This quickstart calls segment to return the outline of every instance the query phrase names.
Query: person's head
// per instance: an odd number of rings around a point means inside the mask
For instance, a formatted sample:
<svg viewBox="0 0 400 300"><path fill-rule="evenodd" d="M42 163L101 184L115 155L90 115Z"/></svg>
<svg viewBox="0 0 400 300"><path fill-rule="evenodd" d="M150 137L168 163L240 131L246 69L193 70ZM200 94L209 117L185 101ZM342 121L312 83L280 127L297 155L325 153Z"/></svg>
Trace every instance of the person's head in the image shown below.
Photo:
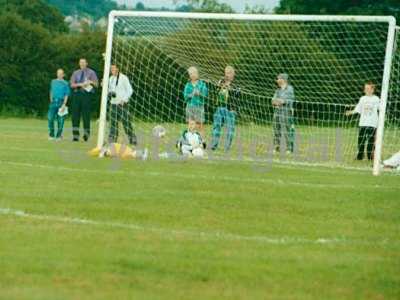
<svg viewBox="0 0 400 300"><path fill-rule="evenodd" d="M195 82L196 81L199 79L199 73L197 68L193 66L188 69L188 73L191 81Z"/></svg>
<svg viewBox="0 0 400 300"><path fill-rule="evenodd" d="M369 81L370 82L366 82L364 86L364 91L365 95L370 96L374 95L376 86L375 85L373 82Z"/></svg>
<svg viewBox="0 0 400 300"><path fill-rule="evenodd" d="M57 78L60 79L64 79L65 73L64 75L64 70L61 68L57 70L56 75L57 73Z"/></svg>
<svg viewBox="0 0 400 300"><path fill-rule="evenodd" d="M228 81L233 81L235 76L235 69L231 66L227 66L225 69L225 79Z"/></svg>
<svg viewBox="0 0 400 300"><path fill-rule="evenodd" d="M282 74L278 74L277 79L277 81L276 81L279 87L285 87L288 83L289 78L288 74L284 73L280 73Z"/></svg>
<svg viewBox="0 0 400 300"><path fill-rule="evenodd" d="M111 73L113 76L117 76L119 72L119 69L116 64L112 64L111 67Z"/></svg>
<svg viewBox="0 0 400 300"><path fill-rule="evenodd" d="M80 58L79 63L80 69L84 69L87 68L88 64L87 60L85 59L87 58Z"/></svg>
<svg viewBox="0 0 400 300"><path fill-rule="evenodd" d="M197 124L195 120L191 119L190 119L188 123L188 130L192 132L196 130L197 126Z"/></svg>

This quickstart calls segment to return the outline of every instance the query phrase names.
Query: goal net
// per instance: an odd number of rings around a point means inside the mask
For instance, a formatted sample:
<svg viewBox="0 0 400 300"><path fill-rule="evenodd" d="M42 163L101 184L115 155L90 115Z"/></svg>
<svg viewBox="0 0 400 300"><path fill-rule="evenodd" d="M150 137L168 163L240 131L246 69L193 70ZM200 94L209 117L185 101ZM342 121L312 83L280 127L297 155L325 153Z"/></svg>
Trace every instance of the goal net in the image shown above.
<svg viewBox="0 0 400 300"><path fill-rule="evenodd" d="M400 81L400 45L399 41L400 33L400 27L396 27L396 33L394 47L391 76L390 81L390 89L387 104L385 123L384 139L383 142L382 160L387 159L394 154L400 151Z"/></svg>
<svg viewBox="0 0 400 300"><path fill-rule="evenodd" d="M375 155L376 167L382 155L383 125L386 103L390 91L385 144L390 139L391 148L385 149L385 154L398 146L398 92L399 87L394 85L389 89L390 75L398 77L400 71L399 54L395 58L396 65L392 66L395 20L390 17L241 15L191 14L144 12L112 12L110 15L104 81L108 82L111 63L117 65L120 71L128 77L134 91L124 109L115 110L110 103L109 86L104 83L103 90L98 146L115 139L115 127L110 140L110 127L118 123L120 128L117 140L129 142L123 127L128 123L132 124L137 137L138 147L147 147L153 152L172 151L176 141L186 127L192 105L196 106L194 116L209 147L207 153L214 158L220 157L243 160L274 160L287 162L321 164L371 168L371 161L356 162L358 129L358 116L345 116L345 111L353 109L362 95L365 81L373 81L377 87L376 93L381 99L381 124L377 131ZM294 89L294 98L277 108L271 101L277 88L277 77L280 73ZM192 104L193 94L185 96L184 90L188 83L196 90L197 83L189 83L188 67L197 67L199 77L208 91ZM226 99L221 100L221 83L227 66L232 66L235 74ZM166 129L166 135L163 139L154 138L153 128L158 125Z"/></svg>

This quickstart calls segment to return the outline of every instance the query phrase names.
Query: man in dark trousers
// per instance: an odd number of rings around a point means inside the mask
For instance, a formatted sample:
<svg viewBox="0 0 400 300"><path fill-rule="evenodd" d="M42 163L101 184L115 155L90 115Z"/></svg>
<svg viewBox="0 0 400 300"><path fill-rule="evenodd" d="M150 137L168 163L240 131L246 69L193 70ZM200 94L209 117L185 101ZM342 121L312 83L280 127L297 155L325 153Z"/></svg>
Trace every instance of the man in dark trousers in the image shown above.
<svg viewBox="0 0 400 300"><path fill-rule="evenodd" d="M73 95L72 100L71 109L73 132L73 141L75 142L79 141L80 132L80 120L82 115L84 132L83 137L84 141L88 141L90 134L90 122L91 104L95 89L98 85L98 79L96 73L92 69L88 68L88 61L84 58L79 59L79 65L80 69L74 72L71 78L71 87L73 90Z"/></svg>
<svg viewBox="0 0 400 300"><path fill-rule="evenodd" d="M274 141L274 152L280 152L281 142L281 137L284 136L286 143L286 150L287 154L293 153L294 143L294 132L293 109L293 105L295 100L294 87L288 83L289 75L285 73L282 73L277 76L277 80L278 88L275 93L272 99L272 103L274 110L273 119Z"/></svg>
<svg viewBox="0 0 400 300"><path fill-rule="evenodd" d="M130 82L128 77L120 72L118 66L114 64L111 67L111 75L109 79L109 98L111 106L110 107L110 122L109 143L117 143L118 139L118 132L119 122L122 122L126 135L127 135L129 144L135 147L137 143L137 139L133 129L129 107L129 100L133 93L133 89Z"/></svg>

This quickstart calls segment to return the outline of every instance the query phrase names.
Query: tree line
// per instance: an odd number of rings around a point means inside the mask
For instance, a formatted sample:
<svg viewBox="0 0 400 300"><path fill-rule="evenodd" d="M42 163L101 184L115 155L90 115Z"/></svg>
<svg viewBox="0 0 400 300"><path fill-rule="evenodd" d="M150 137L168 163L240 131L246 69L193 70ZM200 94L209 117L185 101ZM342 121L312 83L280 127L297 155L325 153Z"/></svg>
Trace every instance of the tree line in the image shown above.
<svg viewBox="0 0 400 300"><path fill-rule="evenodd" d="M43 115L47 112L48 98L48 86L50 81L55 75L56 69L60 67L64 68L68 78L77 66L78 58L87 57L90 66L102 77L103 59L102 54L105 48L106 35L103 31L84 27L82 32L70 33L64 21L65 15L77 11L90 14L94 17L107 15L110 10L118 7L114 1L102 0L83 1L79 0L64 1L54 0L0 0L0 83L0 114L27 115ZM276 13L307 14L389 14L398 16L400 9L400 5L397 0L387 0L377 1L363 0L347 1L343 0L331 1L303 0L281 0L280 4L276 9ZM188 0L184 7L180 6L176 9L183 11L220 12L234 12L231 7L216 0ZM324 55L331 61L341 61L332 57L335 49L327 49L335 45L315 45L316 55ZM258 70L258 66L252 65L249 57L241 56L235 62L251 66L247 73ZM253 54L262 57L265 50L261 43L254 46ZM308 33L300 28L293 28L291 35L296 36L306 35L310 37ZM276 33L272 28L268 28L268 36L261 38L272 42ZM267 12L263 7L247 8L250 13L254 12L263 13ZM273 69L279 69L274 64L279 58L270 55L265 58L270 60ZM327 66L321 66L326 77L333 76ZM311 72L295 80L303 82L312 76ZM345 67L337 65L337 70L346 72ZM243 40L249 39L253 33L243 36ZM235 29L235 24L230 28L244 34L242 30ZM147 10L145 6L137 7L137 9ZM204 55L213 55L212 49ZM228 36L235 38L233 30ZM341 37L332 34L332 39ZM205 40L215 37L200 37ZM281 47L278 42L275 47ZM322 88L328 90L328 85ZM321 48L327 51L321 52Z"/></svg>

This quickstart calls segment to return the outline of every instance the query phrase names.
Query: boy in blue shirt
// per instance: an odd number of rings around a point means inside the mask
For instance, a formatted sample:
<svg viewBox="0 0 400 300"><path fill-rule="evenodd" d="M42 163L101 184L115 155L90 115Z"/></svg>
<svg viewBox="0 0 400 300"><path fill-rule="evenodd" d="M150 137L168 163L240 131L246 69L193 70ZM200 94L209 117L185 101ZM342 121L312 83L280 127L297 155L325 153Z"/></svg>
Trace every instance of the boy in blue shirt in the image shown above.
<svg viewBox="0 0 400 300"><path fill-rule="evenodd" d="M66 106L70 92L69 83L63 79L65 75L63 69L57 69L57 78L52 80L50 86L50 102L48 116L49 140L58 140L62 138L63 129L64 125L64 116L61 116L66 108ZM55 132L54 123L57 120L57 132L55 136Z"/></svg>
<svg viewBox="0 0 400 300"><path fill-rule="evenodd" d="M204 104L205 100L208 96L208 89L206 83L202 80L199 79L199 73L196 67L189 67L188 71L190 79L189 82L185 86L184 93L184 97L186 104L186 120L189 124L189 120L193 120L199 124L200 133L204 136L204 132L203 125L205 121L205 113Z"/></svg>

